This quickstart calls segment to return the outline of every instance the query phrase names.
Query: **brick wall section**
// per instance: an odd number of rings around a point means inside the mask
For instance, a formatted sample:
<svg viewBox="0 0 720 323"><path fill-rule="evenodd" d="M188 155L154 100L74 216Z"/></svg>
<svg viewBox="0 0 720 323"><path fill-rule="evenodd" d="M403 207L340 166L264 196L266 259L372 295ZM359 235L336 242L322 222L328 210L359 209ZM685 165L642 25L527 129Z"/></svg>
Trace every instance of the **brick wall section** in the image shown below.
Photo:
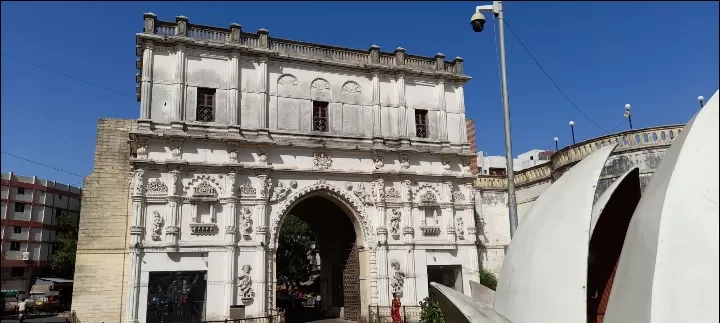
<svg viewBox="0 0 720 323"><path fill-rule="evenodd" d="M471 151L477 152L476 138L474 121L470 119L466 119L466 130ZM473 175L477 175L478 173L477 161L477 157L473 157L471 161L470 167Z"/></svg>
<svg viewBox="0 0 720 323"><path fill-rule="evenodd" d="M134 120L100 118L98 122L93 173L86 177L84 181L77 249L72 308L76 313L79 321L83 323L122 322L126 299L124 291L126 284L128 271L126 258L128 254L130 216L132 211L129 197L130 147L128 142L130 130L137 126Z"/></svg>

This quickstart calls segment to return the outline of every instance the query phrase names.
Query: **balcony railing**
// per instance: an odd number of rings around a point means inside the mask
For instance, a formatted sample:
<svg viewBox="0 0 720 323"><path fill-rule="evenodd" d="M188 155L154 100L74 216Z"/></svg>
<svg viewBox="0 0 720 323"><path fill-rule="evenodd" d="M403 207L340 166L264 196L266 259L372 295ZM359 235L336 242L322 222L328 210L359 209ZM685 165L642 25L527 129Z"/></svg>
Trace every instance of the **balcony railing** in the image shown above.
<svg viewBox="0 0 720 323"><path fill-rule="evenodd" d="M515 186L521 186L549 179L554 171L574 164L598 149L611 144L618 144L614 153L619 153L631 150L658 147L666 147L673 143L685 125L670 125L627 131L587 140L565 148L551 155L551 162L532 167L515 173ZM476 186L485 189L507 189L507 177L480 175L476 181Z"/></svg>
<svg viewBox="0 0 720 323"><path fill-rule="evenodd" d="M404 49L398 48L393 53L381 52L379 47L373 45L368 51L336 47L268 37L269 31L262 29L255 33L249 33L242 31L240 25L233 24L228 28L223 28L190 24L188 18L181 16L177 17L175 22L157 20L156 15L149 13L145 15L145 25L144 32L138 35L156 35L168 38L182 37L208 43L233 43L252 48L265 49L293 57L357 64L392 67L403 67L414 70L448 73L459 75L463 75L463 59L458 57L451 61L444 61L444 56L426 57L406 55Z"/></svg>

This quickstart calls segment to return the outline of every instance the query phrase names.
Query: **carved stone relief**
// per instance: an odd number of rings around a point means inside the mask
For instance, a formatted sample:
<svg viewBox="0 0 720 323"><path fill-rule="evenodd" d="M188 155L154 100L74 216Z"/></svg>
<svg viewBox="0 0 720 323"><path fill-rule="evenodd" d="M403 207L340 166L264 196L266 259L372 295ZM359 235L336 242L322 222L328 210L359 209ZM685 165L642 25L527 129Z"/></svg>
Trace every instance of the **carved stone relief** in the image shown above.
<svg viewBox="0 0 720 323"><path fill-rule="evenodd" d="M146 191L150 194L167 194L168 192L168 188L162 180L158 178L159 179L153 179L148 182Z"/></svg>
<svg viewBox="0 0 720 323"><path fill-rule="evenodd" d="M133 195L143 195L145 169L140 168L135 170L133 180Z"/></svg>
<svg viewBox="0 0 720 323"><path fill-rule="evenodd" d="M373 200L372 196L368 191L365 185L366 184L361 183L357 185L357 187L353 190L353 188L351 183L349 183L345 186L348 190L352 190L355 196L357 196L364 205L369 205L373 204Z"/></svg>
<svg viewBox="0 0 720 323"><path fill-rule="evenodd" d="M240 222L241 234L247 238L252 234L252 226L253 222L252 215L252 210L248 207L243 207L242 209Z"/></svg>
<svg viewBox="0 0 720 323"><path fill-rule="evenodd" d="M453 200L460 203L465 202L465 196L462 192L458 191L454 191L456 192L453 192Z"/></svg>
<svg viewBox="0 0 720 323"><path fill-rule="evenodd" d="M240 298L243 302L247 302L251 300L255 297L255 293L252 287L252 278L250 274L252 269L251 265L242 265L241 273L238 279L238 289Z"/></svg>
<svg viewBox="0 0 720 323"><path fill-rule="evenodd" d="M192 196L209 196L216 197L222 190L222 186L219 181L219 180L212 176L205 174L199 174L192 178L184 187L184 193L186 196L189 192ZM191 187L193 192L190 192Z"/></svg>
<svg viewBox="0 0 720 323"><path fill-rule="evenodd" d="M425 191L421 196L420 194L420 201L423 203L435 203L437 202L437 198L433 192L428 190L429 191Z"/></svg>
<svg viewBox="0 0 720 323"><path fill-rule="evenodd" d="M172 159L181 159L182 155L182 149L183 139L170 139L170 143L171 155Z"/></svg>
<svg viewBox="0 0 720 323"><path fill-rule="evenodd" d="M324 101L327 102L332 101L332 94L331 87L328 81L322 78L318 78L313 81L311 85L311 99L314 100Z"/></svg>
<svg viewBox="0 0 720 323"><path fill-rule="evenodd" d="M395 240L399 239L400 235L400 214L399 210L395 209L391 209L390 212L390 231L391 235Z"/></svg>
<svg viewBox="0 0 720 323"><path fill-rule="evenodd" d="M404 272L400 269L400 265L399 261L395 260L391 260L391 266L393 273L391 279L391 290L393 294L398 294L402 295L404 286L404 281L406 276Z"/></svg>
<svg viewBox="0 0 720 323"><path fill-rule="evenodd" d="M384 166L384 160L383 156L375 155L373 158L374 165L376 169L382 169Z"/></svg>
<svg viewBox="0 0 720 323"><path fill-rule="evenodd" d="M258 178L260 182L259 184L260 188L259 190L260 194L260 198L268 198L270 194L270 189L272 185L272 179L271 179L266 175L259 175Z"/></svg>
<svg viewBox="0 0 720 323"><path fill-rule="evenodd" d="M291 190L296 189L298 183L294 180L291 180L286 187L283 182L279 182L273 190L272 196L271 196L270 200L271 202L275 202L283 200L291 191Z"/></svg>
<svg viewBox="0 0 720 323"><path fill-rule="evenodd" d="M157 241L161 240L162 230L165 222L163 218L159 212L157 211L153 211L153 220L152 235L151 233L152 240Z"/></svg>
<svg viewBox="0 0 720 323"><path fill-rule="evenodd" d="M400 156L400 163L401 169L405 169L403 170L409 169L410 165L409 159L409 155L404 154Z"/></svg>
<svg viewBox="0 0 720 323"><path fill-rule="evenodd" d="M332 158L331 154L321 153L314 153L313 158L313 163L315 168L322 169L322 170L329 169L332 165Z"/></svg>
<svg viewBox="0 0 720 323"><path fill-rule="evenodd" d="M239 193L243 196L255 196L257 192L250 181L251 180L248 180L242 185L238 188Z"/></svg>
<svg viewBox="0 0 720 323"><path fill-rule="evenodd" d="M278 95L285 96L297 96L299 93L299 86L300 82L292 75L287 74L281 76L278 80Z"/></svg>
<svg viewBox="0 0 720 323"><path fill-rule="evenodd" d="M400 197L400 192L393 187L392 187L387 190L386 195L385 197L389 199L399 199Z"/></svg>
<svg viewBox="0 0 720 323"><path fill-rule="evenodd" d="M460 216L456 218L456 231L458 239L463 240L466 238L464 236L465 234L464 222L462 216Z"/></svg>

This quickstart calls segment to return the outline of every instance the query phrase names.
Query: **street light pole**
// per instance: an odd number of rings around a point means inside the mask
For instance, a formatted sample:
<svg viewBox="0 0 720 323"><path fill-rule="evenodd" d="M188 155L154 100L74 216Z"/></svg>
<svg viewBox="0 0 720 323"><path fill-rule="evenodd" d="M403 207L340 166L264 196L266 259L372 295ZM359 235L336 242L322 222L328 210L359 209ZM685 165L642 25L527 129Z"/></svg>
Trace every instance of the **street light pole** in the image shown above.
<svg viewBox="0 0 720 323"><path fill-rule="evenodd" d="M575 125L574 121L569 121L569 125L571 129L571 133L572 137L573 145L576 144L574 130L574 123Z"/></svg>
<svg viewBox="0 0 720 323"><path fill-rule="evenodd" d="M631 130L633 129L631 116L632 118L631 110L631 106L630 104L626 104L625 107L624 117L628 119L630 128Z"/></svg>
<svg viewBox="0 0 720 323"><path fill-rule="evenodd" d="M704 97L702 96L698 96L697 100L699 101L700 107L701 108L703 107Z"/></svg>
<svg viewBox="0 0 720 323"><path fill-rule="evenodd" d="M506 157L506 163L508 186L508 206L510 226L510 236L513 237L518 225L517 208L515 189L511 136L510 116L506 61L504 30L504 14L502 1L493 1L493 5L477 6L475 14L471 20L474 31L482 31L485 20L481 13L483 11L490 11L495 15L498 24L499 34L499 45L501 84L504 121L504 130ZM475 25L479 23L479 28Z"/></svg>
<svg viewBox="0 0 720 323"><path fill-rule="evenodd" d="M558 142L559 138L558 137L554 137L555 146L556 150L556 153L559 149L558 148Z"/></svg>

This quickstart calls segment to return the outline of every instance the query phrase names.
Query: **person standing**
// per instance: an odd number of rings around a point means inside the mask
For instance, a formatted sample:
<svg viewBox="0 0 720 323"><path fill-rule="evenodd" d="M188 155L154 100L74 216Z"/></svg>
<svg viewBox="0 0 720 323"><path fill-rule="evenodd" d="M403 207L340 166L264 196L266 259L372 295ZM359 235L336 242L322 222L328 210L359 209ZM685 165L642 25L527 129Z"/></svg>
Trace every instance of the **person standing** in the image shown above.
<svg viewBox="0 0 720 323"><path fill-rule="evenodd" d="M26 315L26 302L24 296L22 299L21 297L21 302L18 303L18 319L19 323L23 323L25 319Z"/></svg>
<svg viewBox="0 0 720 323"><path fill-rule="evenodd" d="M392 323L402 323L402 321L400 313L401 302L400 301L399 294L397 293L393 293L393 297L392 304L391 313Z"/></svg>

